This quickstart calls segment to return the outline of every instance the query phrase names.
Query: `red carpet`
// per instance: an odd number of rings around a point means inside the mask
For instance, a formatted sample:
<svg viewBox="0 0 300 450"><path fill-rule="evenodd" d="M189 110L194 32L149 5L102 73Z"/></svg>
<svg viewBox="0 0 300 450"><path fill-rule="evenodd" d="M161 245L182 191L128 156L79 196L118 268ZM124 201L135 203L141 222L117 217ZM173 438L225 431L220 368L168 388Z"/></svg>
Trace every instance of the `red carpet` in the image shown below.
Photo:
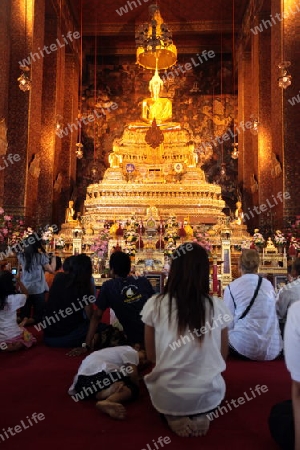
<svg viewBox="0 0 300 450"><path fill-rule="evenodd" d="M102 449L111 450L157 450L163 447L159 444L153 445L160 436L170 438L171 442L163 446L170 450L196 449L237 450L276 450L277 446L273 442L269 434L267 420L271 406L275 403L290 398L290 379L282 360L273 362L248 362L229 360L226 373L227 391L226 399L229 401L244 397L246 402L236 408L231 406L232 410L213 420L208 435L202 438L180 438L173 434L152 407L144 386L142 386L140 400L127 406L128 416L124 422L116 421L102 414L95 409L93 401L76 403L66 392L70 385L82 358L71 358L66 356L66 349L49 349L39 343L35 348L13 354L0 354L1 368L0 379L1 417L0 432L6 440L0 439L1 448L9 450L34 450L38 449L49 450L55 449L86 450ZM269 391L255 398L251 392L258 384L267 386ZM29 420L34 412L44 414L45 418L35 424L31 418L32 427ZM22 420L27 429L20 426L21 431L11 436L7 428L20 425Z"/></svg>

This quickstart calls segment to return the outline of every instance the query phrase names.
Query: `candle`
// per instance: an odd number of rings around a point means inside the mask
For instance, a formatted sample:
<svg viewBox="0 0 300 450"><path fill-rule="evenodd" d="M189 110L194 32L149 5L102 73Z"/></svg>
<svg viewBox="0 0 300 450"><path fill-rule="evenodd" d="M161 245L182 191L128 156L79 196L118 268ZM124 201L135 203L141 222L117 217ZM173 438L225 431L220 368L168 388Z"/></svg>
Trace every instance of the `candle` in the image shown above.
<svg viewBox="0 0 300 450"><path fill-rule="evenodd" d="M218 272L217 261L215 257L213 260L213 294L217 294L218 292L218 281L217 276Z"/></svg>

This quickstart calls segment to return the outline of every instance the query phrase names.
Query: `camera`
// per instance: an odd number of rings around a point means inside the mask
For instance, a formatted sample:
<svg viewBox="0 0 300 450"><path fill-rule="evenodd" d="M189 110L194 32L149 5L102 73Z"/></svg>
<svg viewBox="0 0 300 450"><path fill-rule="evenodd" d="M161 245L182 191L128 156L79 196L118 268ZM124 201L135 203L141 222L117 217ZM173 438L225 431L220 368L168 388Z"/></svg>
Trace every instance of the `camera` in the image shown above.
<svg viewBox="0 0 300 450"><path fill-rule="evenodd" d="M17 275L17 268L12 268L11 271L12 275Z"/></svg>

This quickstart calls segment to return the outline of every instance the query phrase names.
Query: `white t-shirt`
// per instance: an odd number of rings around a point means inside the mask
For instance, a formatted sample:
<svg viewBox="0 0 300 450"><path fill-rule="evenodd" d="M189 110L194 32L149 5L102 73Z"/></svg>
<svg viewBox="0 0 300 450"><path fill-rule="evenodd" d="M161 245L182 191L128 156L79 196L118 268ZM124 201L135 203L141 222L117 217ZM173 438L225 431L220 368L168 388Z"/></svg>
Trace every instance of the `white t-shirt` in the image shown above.
<svg viewBox="0 0 300 450"><path fill-rule="evenodd" d="M154 407L161 413L175 415L191 415L206 412L218 406L224 397L225 393L225 383L221 373L225 370L226 366L220 352L221 346L221 330L226 327L233 318L221 299L213 298L214 312L213 318L215 319L210 333L208 323L203 330L188 330L179 337L177 333L177 310L174 300L172 303L171 320L169 325L168 318L168 295L161 300L160 315L156 306L156 295L147 301L141 313L143 322L148 325L155 328L155 339L156 365L150 374L146 375L144 379L148 389ZM201 346L196 334L206 333Z"/></svg>
<svg viewBox="0 0 300 450"><path fill-rule="evenodd" d="M136 365L136 367L139 363L139 359L138 352L129 346L117 346L102 349L92 353L83 360L68 392L71 395L77 394L74 388L77 382L79 375L91 376L99 372L104 371L108 373L120 370L121 367L127 365L125 364Z"/></svg>
<svg viewBox="0 0 300 450"><path fill-rule="evenodd" d="M286 320L288 308L295 302L300 300L300 276L295 280L294 280L283 287L278 293L276 301L276 308L278 317L281 321L285 322Z"/></svg>
<svg viewBox="0 0 300 450"><path fill-rule="evenodd" d="M26 299L26 295L22 294L14 294L8 296L5 303L4 309L0 311L0 342L4 342L4 341L12 339L20 335L22 331L17 323L16 312L19 308L25 305Z"/></svg>
<svg viewBox="0 0 300 450"><path fill-rule="evenodd" d="M272 360L277 357L282 349L282 340L276 311L275 296L275 292L273 286L267 279L263 278L258 294L251 309L243 319L239 319L249 304L252 298L258 283L258 274L245 274L231 283L230 284L230 289L236 304L236 310L228 287L225 288L224 295L224 301L234 318L233 322L229 327L229 341L231 346L241 354L253 360Z"/></svg>
<svg viewBox="0 0 300 450"><path fill-rule="evenodd" d="M289 307L285 328L284 337L284 347L285 359L288 370L290 371L292 380L300 383L300 302L297 302Z"/></svg>

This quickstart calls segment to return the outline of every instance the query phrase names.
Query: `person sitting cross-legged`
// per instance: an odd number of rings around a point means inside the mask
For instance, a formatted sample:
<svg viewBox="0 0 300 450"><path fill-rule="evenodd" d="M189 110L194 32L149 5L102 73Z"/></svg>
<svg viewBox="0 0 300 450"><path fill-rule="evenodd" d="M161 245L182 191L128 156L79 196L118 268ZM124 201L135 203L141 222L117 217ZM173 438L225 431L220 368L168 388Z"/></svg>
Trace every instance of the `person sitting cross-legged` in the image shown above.
<svg viewBox="0 0 300 450"><path fill-rule="evenodd" d="M284 286L280 290L277 295L276 302L276 309L280 324L283 335L283 332L289 307L295 302L300 300L300 258L296 258L296 259L292 267L293 271L294 278L291 282Z"/></svg>
<svg viewBox="0 0 300 450"><path fill-rule="evenodd" d="M224 302L230 311L234 318L233 322L229 325L229 339L230 353L238 358L263 361L266 360L274 360L280 353L283 346L278 319L276 314L275 293L273 286L267 279L261 277L257 275L259 264L259 255L257 251L253 249L242 250L239 265L242 276L231 283L225 288L224 295Z"/></svg>
<svg viewBox="0 0 300 450"><path fill-rule="evenodd" d="M129 345L137 345L142 349L144 345L144 325L140 317L140 313L145 303L154 293L153 287L147 278L140 276L136 276L130 275L131 265L130 256L124 252L119 251L112 253L109 261L112 279L104 282L97 297L96 304L97 308L93 311L86 339L86 348L76 348L68 355L73 356L85 353L86 349L93 348L93 343L98 325L102 317L103 313L107 308L111 308L114 312L119 322L122 326L128 341Z"/></svg>

